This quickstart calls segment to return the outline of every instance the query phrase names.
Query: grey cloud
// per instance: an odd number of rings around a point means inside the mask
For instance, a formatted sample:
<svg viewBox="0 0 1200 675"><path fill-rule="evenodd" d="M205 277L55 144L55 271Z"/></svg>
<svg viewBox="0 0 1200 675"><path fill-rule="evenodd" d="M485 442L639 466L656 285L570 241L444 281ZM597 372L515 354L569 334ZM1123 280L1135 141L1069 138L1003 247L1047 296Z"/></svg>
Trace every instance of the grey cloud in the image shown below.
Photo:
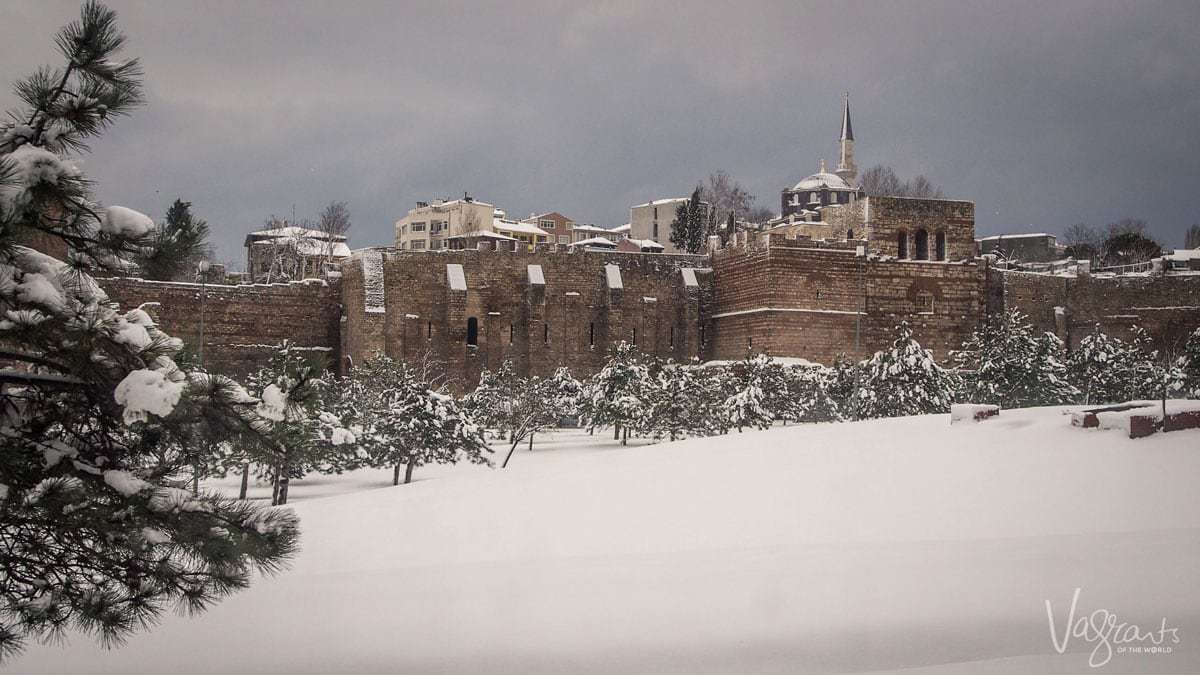
<svg viewBox="0 0 1200 675"><path fill-rule="evenodd" d="M905 174L925 172L952 196L975 200L980 233L1028 229L1056 231L1079 220L1101 224L1128 215L1144 217L1167 245L1179 245L1185 227L1200 220L1200 68L1200 47L1191 34L1200 19L1196 3L1057 2L761 3L603 3L588 5L532 3L252 2L164 3L113 1L130 36L129 53L144 59L149 104L98 142L85 161L105 201L133 206L158 217L176 195L188 199L214 225L223 258L240 259L241 235L269 214L313 214L331 198L351 202L354 245L387 243L393 223L414 201L469 191L518 215L553 208L582 221L615 226L627 220L629 204L684 192L713 169L728 169L768 205L776 206L779 189L834 158L841 92L851 91L860 164L889 163ZM0 58L7 83L54 57L50 36L78 11L75 2L18 0L0 7ZM6 87L0 105L13 104Z"/></svg>

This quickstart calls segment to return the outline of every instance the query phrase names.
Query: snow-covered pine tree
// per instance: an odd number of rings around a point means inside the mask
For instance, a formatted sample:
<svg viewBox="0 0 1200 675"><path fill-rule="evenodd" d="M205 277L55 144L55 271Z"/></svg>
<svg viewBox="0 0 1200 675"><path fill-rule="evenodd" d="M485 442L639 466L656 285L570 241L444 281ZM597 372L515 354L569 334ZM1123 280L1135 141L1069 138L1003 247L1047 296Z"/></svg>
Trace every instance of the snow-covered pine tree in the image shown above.
<svg viewBox="0 0 1200 675"><path fill-rule="evenodd" d="M1200 328L1196 328L1188 338L1184 346L1182 354L1178 357L1177 366L1182 373L1183 391L1183 396L1192 399L1200 399Z"/></svg>
<svg viewBox="0 0 1200 675"><path fill-rule="evenodd" d="M1142 356L1137 348L1117 338L1106 335L1097 327L1096 331L1084 337L1068 358L1067 367L1071 382L1081 393L1083 404L1098 404L1122 402L1134 398L1145 383L1146 374Z"/></svg>
<svg viewBox="0 0 1200 675"><path fill-rule="evenodd" d="M265 477L272 483L272 503L279 506L287 503L291 478L300 478L310 472L338 473L346 467L345 453L353 453L357 439L340 417L327 408L328 397L323 390L329 385L321 378L328 375L324 366L324 359L285 341L276 347L267 365L249 377L250 389L260 400L256 408L261 421L256 425L255 433L244 438L250 461L267 471Z"/></svg>
<svg viewBox="0 0 1200 675"><path fill-rule="evenodd" d="M639 431L656 439L666 437L672 441L692 435L704 435L710 430L709 409L703 397L696 373L704 369L691 368L669 361L653 364L649 369L642 397L645 413L639 421Z"/></svg>
<svg viewBox="0 0 1200 675"><path fill-rule="evenodd" d="M822 372L822 387L828 396L836 406L842 419L856 419L856 396L862 374L860 364L853 361L844 354L839 354L834 360L832 366Z"/></svg>
<svg viewBox="0 0 1200 675"><path fill-rule="evenodd" d="M90 182L66 153L86 151L86 142L142 100L138 62L116 58L125 39L116 26L116 14L98 3L86 2L79 18L56 36L64 65L40 70L16 85L18 98L27 105L0 126L0 392L0 570L0 660L20 649L25 639L75 629L114 644L138 628L152 625L165 608L177 602L194 612L247 585L255 570L277 571L295 551L298 525L293 513L189 490L196 418L242 428L254 423L254 399L230 380L182 370L173 360L182 343L162 333L142 310L118 311L90 275L120 269L147 241L154 222L134 210L96 203ZM71 251L66 263L23 246L30 240Z"/></svg>
<svg viewBox="0 0 1200 675"><path fill-rule="evenodd" d="M637 427L639 418L646 412L642 398L648 376L648 370L637 348L622 340L614 348L603 369L587 381L581 403L581 411L590 427L614 427L614 439L620 438L621 433Z"/></svg>
<svg viewBox="0 0 1200 675"><path fill-rule="evenodd" d="M506 468L516 449L523 441L527 441L532 452L534 435L538 432L557 425L566 412L563 407L565 401L561 395L561 382L558 377L544 378L532 376L526 378L517 377L513 381L506 412L506 424L511 431L509 437L510 447L500 468Z"/></svg>
<svg viewBox="0 0 1200 675"><path fill-rule="evenodd" d="M377 355L353 371L353 379L363 386L346 388L358 399L346 403L353 408L354 423L351 427L370 466L393 469L393 485L400 483L400 470L404 467L404 483L410 483L415 468L434 463L455 463L462 459L477 463L489 463L486 455L490 452L482 432L458 402L446 393L434 391L417 371L384 355Z"/></svg>
<svg viewBox="0 0 1200 675"><path fill-rule="evenodd" d="M1067 381L1064 360L1065 350L1061 341L1052 334L1037 335L1027 317L1017 310L1010 310L1002 315L994 317L976 331L952 356L963 381L957 398L965 402L997 404L1004 408L1014 408L1068 403L1076 398L1077 390Z"/></svg>
<svg viewBox="0 0 1200 675"><path fill-rule="evenodd" d="M483 429L495 429L500 437L506 438L511 429L510 424L512 408L511 399L519 380L510 361L506 360L495 370L483 370L478 385L463 398L462 405L465 411L475 423Z"/></svg>
<svg viewBox="0 0 1200 675"><path fill-rule="evenodd" d="M948 412L958 385L956 376L936 363L931 352L918 344L906 322L897 327L897 336L891 349L878 352L861 364L861 385L852 401L858 418L875 418Z"/></svg>
<svg viewBox="0 0 1200 675"><path fill-rule="evenodd" d="M211 255L208 243L209 227L205 221L195 218L191 211L191 203L176 199L167 211L164 222L155 228L151 237L151 244L143 249L135 259L141 276L147 279L169 281L195 281L197 263Z"/></svg>
<svg viewBox="0 0 1200 675"><path fill-rule="evenodd" d="M796 365L787 369L787 388L788 394L785 411L786 419L793 422L804 423L839 421L843 419L838 405L827 390L827 384L832 377L830 369L818 366Z"/></svg>
<svg viewBox="0 0 1200 675"><path fill-rule="evenodd" d="M726 399L723 406L728 425L742 431L745 427L766 429L770 427L776 419L784 419L790 405L786 370L767 354L749 355L740 362L730 365L728 369L733 391Z"/></svg>

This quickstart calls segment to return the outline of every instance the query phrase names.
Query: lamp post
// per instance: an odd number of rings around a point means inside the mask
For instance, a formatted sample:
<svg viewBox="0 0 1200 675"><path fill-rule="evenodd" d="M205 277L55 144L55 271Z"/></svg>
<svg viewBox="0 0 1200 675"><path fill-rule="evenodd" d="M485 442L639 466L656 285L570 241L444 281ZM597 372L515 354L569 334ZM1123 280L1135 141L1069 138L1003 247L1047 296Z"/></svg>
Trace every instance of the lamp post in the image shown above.
<svg viewBox="0 0 1200 675"><path fill-rule="evenodd" d="M207 274L210 268L209 262L205 260L201 260L197 265L196 269L198 278L201 284L200 307L199 332L199 344L198 353L200 366L204 367L204 333L206 288Z"/></svg>

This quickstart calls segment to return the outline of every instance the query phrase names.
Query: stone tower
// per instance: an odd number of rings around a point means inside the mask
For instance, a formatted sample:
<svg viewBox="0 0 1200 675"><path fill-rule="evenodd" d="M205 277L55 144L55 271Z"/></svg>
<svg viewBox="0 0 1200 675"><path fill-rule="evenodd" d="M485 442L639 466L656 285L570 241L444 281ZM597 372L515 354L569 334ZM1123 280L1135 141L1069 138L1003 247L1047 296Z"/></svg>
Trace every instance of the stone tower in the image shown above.
<svg viewBox="0 0 1200 675"><path fill-rule="evenodd" d="M838 166L834 173L852 187L856 187L857 171L853 153L854 139L849 108L848 93L845 97L842 128L839 140L840 148L840 158Z"/></svg>

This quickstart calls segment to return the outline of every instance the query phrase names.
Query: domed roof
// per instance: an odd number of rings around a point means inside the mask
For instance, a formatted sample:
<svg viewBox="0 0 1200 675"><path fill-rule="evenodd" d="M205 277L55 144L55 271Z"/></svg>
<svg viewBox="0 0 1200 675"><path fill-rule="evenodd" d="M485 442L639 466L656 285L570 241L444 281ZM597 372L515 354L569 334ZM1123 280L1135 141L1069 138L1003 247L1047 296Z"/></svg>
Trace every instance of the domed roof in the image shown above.
<svg viewBox="0 0 1200 675"><path fill-rule="evenodd" d="M820 172L806 177L796 184L793 189L795 191L802 191L818 189L825 187L835 190L851 190L852 188L840 177L832 173Z"/></svg>

